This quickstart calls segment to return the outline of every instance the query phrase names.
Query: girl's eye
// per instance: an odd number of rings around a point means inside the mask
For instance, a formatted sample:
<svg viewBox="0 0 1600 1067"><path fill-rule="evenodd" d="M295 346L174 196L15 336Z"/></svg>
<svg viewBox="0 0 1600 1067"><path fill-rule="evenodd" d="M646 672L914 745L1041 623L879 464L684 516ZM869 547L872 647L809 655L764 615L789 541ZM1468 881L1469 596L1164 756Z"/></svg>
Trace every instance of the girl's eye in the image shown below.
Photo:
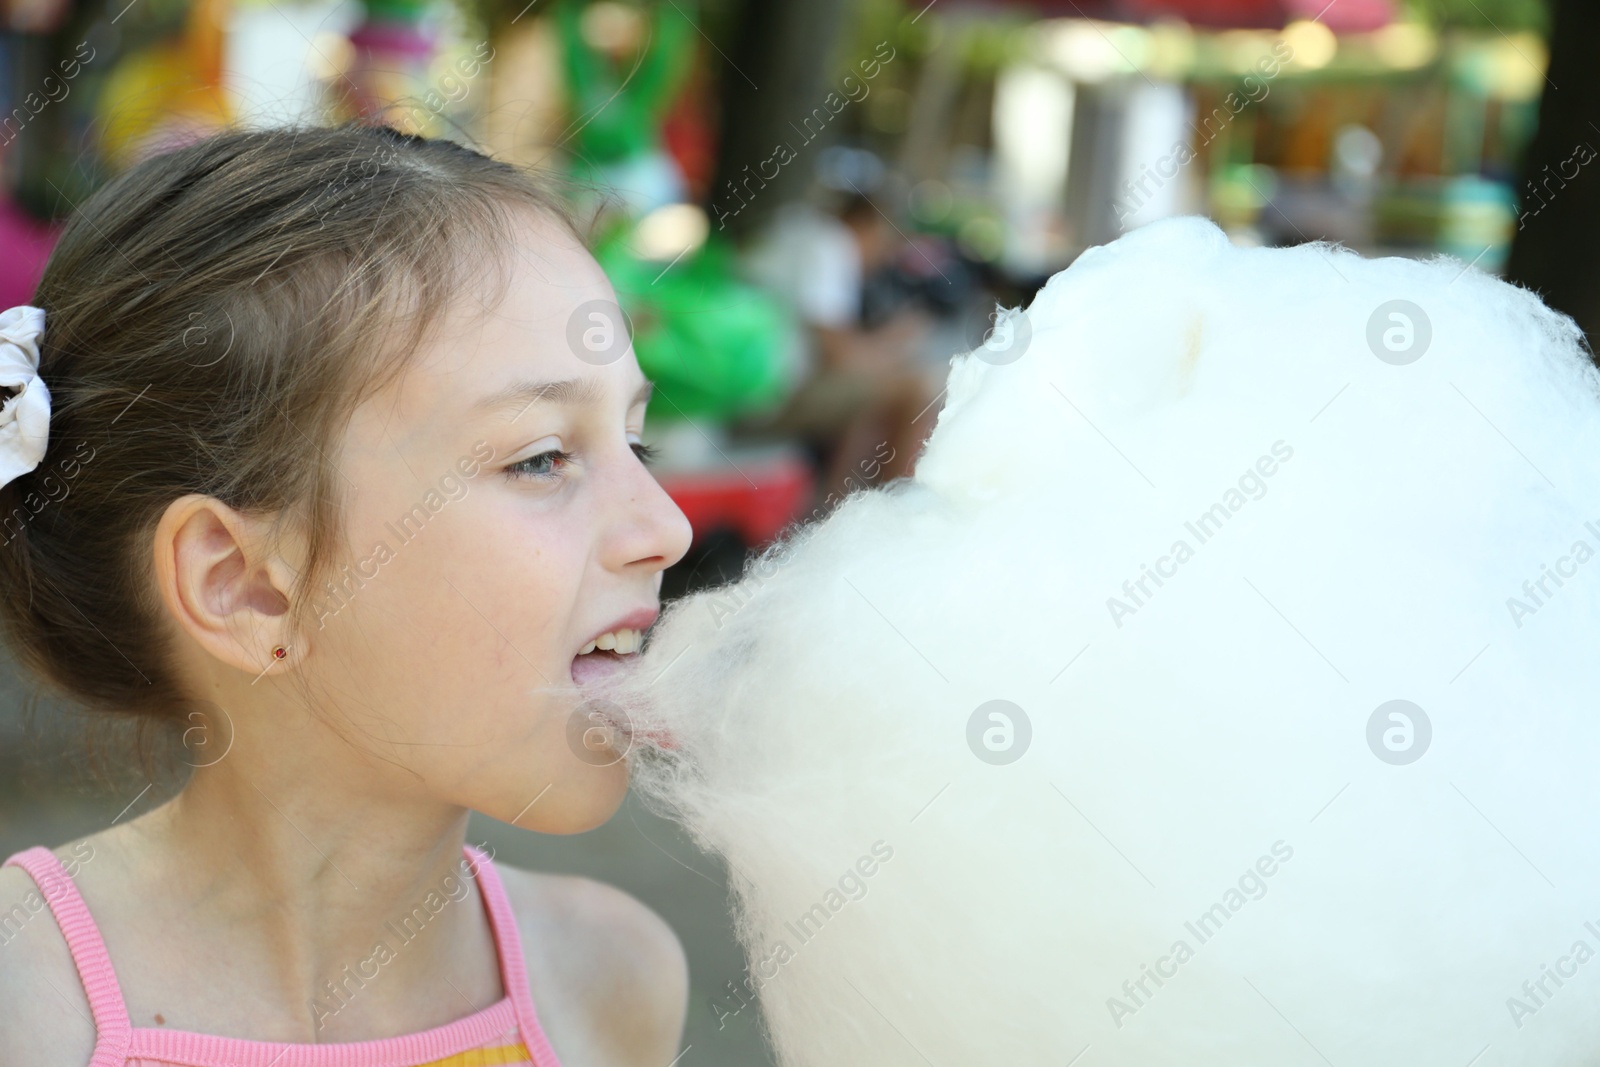
<svg viewBox="0 0 1600 1067"><path fill-rule="evenodd" d="M566 464L574 457L571 453L560 450L548 450L509 466L504 470L515 476L551 479L559 476L557 471L551 468L553 463ZM635 454L643 464L650 465L659 454L660 448L640 443L636 443L631 446Z"/></svg>
<svg viewBox="0 0 1600 1067"><path fill-rule="evenodd" d="M572 459L572 454L561 450L549 450L513 464L505 468L506 472L515 476L549 479L557 477L556 471L552 470L550 464L559 462L564 464Z"/></svg>

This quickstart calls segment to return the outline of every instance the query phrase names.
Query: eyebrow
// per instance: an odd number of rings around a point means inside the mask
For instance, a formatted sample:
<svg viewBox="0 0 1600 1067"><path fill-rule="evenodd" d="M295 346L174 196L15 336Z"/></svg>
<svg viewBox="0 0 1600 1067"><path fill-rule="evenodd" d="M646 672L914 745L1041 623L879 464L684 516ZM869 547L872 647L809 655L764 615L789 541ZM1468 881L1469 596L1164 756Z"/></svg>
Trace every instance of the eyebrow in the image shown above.
<svg viewBox="0 0 1600 1067"><path fill-rule="evenodd" d="M603 387L594 379L575 378L543 382L526 380L513 382L476 402L470 410L473 415L484 414L515 406L518 410L510 421L514 421L532 404L539 402L573 405L600 402L603 398ZM630 409L649 400L654 390L654 382L645 380L628 404Z"/></svg>

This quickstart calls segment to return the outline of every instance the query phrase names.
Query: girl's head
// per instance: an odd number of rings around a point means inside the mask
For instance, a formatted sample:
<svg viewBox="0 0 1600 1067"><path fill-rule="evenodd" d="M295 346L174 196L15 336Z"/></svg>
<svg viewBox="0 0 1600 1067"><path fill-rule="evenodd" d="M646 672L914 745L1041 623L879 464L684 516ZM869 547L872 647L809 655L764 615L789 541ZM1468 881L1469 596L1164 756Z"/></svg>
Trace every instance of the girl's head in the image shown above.
<svg viewBox="0 0 1600 1067"><path fill-rule="evenodd" d="M531 829L580 830L611 814L625 789L625 768L568 743L584 712L571 661L592 637L657 604L661 572L687 551L689 526L640 461L646 383L620 330L609 286L553 195L526 173L455 144L355 126L230 132L141 163L104 186L73 215L32 300L47 313L39 372L53 396L49 448L39 467L0 489L0 611L18 654L56 687L92 707L185 731L203 775L314 776L320 787L383 800L460 804Z"/></svg>

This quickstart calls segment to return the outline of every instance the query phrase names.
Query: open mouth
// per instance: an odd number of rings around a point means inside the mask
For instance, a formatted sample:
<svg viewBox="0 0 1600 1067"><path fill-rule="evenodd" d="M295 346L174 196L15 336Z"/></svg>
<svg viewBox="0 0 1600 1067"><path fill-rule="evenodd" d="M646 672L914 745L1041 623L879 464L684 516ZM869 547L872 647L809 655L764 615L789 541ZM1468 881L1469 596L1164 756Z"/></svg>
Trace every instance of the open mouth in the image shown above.
<svg viewBox="0 0 1600 1067"><path fill-rule="evenodd" d="M571 667L572 679L580 686L588 685L624 669L627 661L633 659L637 653L620 654L614 651L596 649L574 657ZM620 715L625 724L624 731L631 745L635 739L666 749L678 748L675 740L668 732L658 729L641 732L636 732L633 725L622 711L609 704ZM608 705L606 701L602 700L593 706L603 716Z"/></svg>
<svg viewBox="0 0 1600 1067"><path fill-rule="evenodd" d="M620 669L626 659L631 658L631 654L625 656L610 650L597 649L574 657L570 671L573 681L580 685L585 685L606 677Z"/></svg>
<svg viewBox="0 0 1600 1067"><path fill-rule="evenodd" d="M599 634L584 644L572 661L570 672L573 681L581 686L604 678L620 669L624 661L636 655L642 647L645 629L654 621L655 612L637 612L615 628Z"/></svg>

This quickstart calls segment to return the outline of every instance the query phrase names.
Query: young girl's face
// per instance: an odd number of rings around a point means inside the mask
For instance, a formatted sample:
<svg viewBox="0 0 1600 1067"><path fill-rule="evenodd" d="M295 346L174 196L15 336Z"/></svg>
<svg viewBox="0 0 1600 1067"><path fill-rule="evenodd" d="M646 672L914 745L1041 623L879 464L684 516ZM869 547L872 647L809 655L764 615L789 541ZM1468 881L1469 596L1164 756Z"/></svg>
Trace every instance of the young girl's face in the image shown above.
<svg viewBox="0 0 1600 1067"><path fill-rule="evenodd" d="M319 590L300 669L362 750L367 771L401 795L424 793L530 829L567 833L595 826L614 812L626 790L626 766L616 751L592 747L607 734L590 719L574 674L574 657L599 634L619 628L644 629L657 611L662 572L688 551L691 527L638 457L648 384L616 319L613 291L597 264L572 235L550 220L523 215L506 296L488 310L474 293L459 298L438 334L397 382L359 407L335 461L344 479L349 567L334 578L338 597Z"/></svg>

